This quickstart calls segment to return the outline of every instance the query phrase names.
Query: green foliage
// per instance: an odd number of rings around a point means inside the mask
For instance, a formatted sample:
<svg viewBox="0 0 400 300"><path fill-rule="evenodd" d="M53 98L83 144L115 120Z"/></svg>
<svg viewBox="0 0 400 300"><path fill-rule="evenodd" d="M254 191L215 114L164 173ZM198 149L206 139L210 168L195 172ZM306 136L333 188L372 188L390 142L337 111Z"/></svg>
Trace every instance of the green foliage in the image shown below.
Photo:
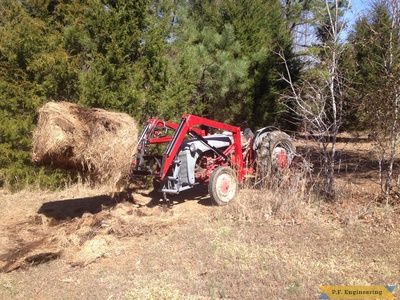
<svg viewBox="0 0 400 300"><path fill-rule="evenodd" d="M145 1L136 1L130 5L122 1L112 1L108 2L92 1L81 11L83 24L71 22L68 26L67 36L70 42L69 47L77 43L78 48L83 50L79 53L85 57L79 76L78 90L79 94L79 102L85 106L96 107L126 111L138 116L140 115L137 109L141 94L137 91L141 88L137 83L142 82L134 65L140 56L140 45L143 31L146 26L145 12L147 7ZM71 17L72 21L77 20Z"/></svg>
<svg viewBox="0 0 400 300"><path fill-rule="evenodd" d="M195 69L196 91L191 102L201 104L201 114L208 117L252 127L270 125L278 120L280 108L276 100L278 93L284 86L278 82L279 73L283 71L283 67L276 53L283 48L290 57L294 57L291 51L289 33L285 28L278 1L270 0L262 0L252 1L248 0L236 1L190 1L186 18L178 19L182 28L187 28L180 37L185 46L183 55L188 52L192 59L192 64Z"/></svg>
<svg viewBox="0 0 400 300"><path fill-rule="evenodd" d="M370 13L357 21L353 34L350 39L353 47L353 54L355 59L354 86L353 100L361 116L360 120L362 125L374 133L375 147L375 153L379 162L381 191L387 202L391 201L393 188L396 184L394 173L395 161L398 149L400 126L399 122L400 116L399 104L400 100L400 27L398 2L375 1L372 6Z"/></svg>
<svg viewBox="0 0 400 300"><path fill-rule="evenodd" d="M39 173L45 185L62 182L65 174L38 168L31 163L31 137L35 127L38 109L49 100L75 102L88 107L97 107L126 112L141 122L152 116L177 121L183 113L191 113L243 126L260 127L279 122L280 108L276 98L285 85L277 80L283 67L275 53L283 49L288 56L293 57L289 32L286 27L278 0L178 1L165 0L157 1L140 0L128 2L120 0L19 1L3 0L0 4L0 116L0 185L7 183L15 186L21 183L34 183Z"/></svg>
<svg viewBox="0 0 400 300"><path fill-rule="evenodd" d="M357 21L350 39L354 61L353 78L353 88L352 99L354 104L362 114L360 120L362 128L383 132L382 133L386 132L392 128L391 124L396 117L396 111L398 92L400 73L400 57L399 24L393 25L393 16L387 3L382 2L378 2L373 5L371 12L368 16L364 16Z"/></svg>
<svg viewBox="0 0 400 300"><path fill-rule="evenodd" d="M218 119L222 121L233 122L232 118L238 113L240 102L240 93L247 87L246 82L248 62L246 57L238 58L240 47L239 43L235 39L232 25L226 24L221 33L216 32L215 28L211 27L204 27L198 34L196 41L190 50L192 57L197 63L193 68L197 78L196 91L196 102L200 104L201 114L213 119Z"/></svg>
<svg viewBox="0 0 400 300"><path fill-rule="evenodd" d="M0 29L1 40L0 51L1 72L0 91L0 117L2 121L0 125L0 181L4 183L24 174L30 163L30 134L32 130L35 109L39 103L42 89L36 83L36 74L31 69L42 49L46 49L48 45L41 38L46 26L43 22L30 17L20 3L15 1L0 1L0 18L2 22ZM33 44L32 40L38 41Z"/></svg>

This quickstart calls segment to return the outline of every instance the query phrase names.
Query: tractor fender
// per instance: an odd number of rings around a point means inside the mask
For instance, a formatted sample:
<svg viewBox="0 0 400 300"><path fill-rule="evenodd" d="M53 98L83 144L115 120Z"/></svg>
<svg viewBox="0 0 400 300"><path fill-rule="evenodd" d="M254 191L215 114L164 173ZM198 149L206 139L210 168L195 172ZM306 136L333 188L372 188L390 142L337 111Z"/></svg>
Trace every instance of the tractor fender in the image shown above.
<svg viewBox="0 0 400 300"><path fill-rule="evenodd" d="M253 144L252 148L255 152L258 149L261 144L262 141L270 132L275 131L281 131L277 128L272 126L267 126L269 127L264 127L260 129L257 130L255 136L253 140Z"/></svg>

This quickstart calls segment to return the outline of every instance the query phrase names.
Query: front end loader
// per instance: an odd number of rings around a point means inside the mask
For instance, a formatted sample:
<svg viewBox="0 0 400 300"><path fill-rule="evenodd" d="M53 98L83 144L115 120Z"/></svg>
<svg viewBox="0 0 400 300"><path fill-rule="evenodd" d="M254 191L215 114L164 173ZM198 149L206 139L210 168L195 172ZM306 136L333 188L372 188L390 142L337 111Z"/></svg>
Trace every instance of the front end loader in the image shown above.
<svg viewBox="0 0 400 300"><path fill-rule="evenodd" d="M131 172L133 176L151 176L156 190L162 193L165 199L169 194L177 194L183 191L190 189L199 184L208 184L208 191L213 202L218 205L225 205L234 199L238 191L238 184L243 182L247 177L266 176L280 171L289 167L295 155L295 148L289 136L276 128L266 127L259 130L255 134L249 129L243 130L239 127L192 115L184 114L179 124L156 119L149 119L138 141L136 154L132 163L132 168Z"/></svg>

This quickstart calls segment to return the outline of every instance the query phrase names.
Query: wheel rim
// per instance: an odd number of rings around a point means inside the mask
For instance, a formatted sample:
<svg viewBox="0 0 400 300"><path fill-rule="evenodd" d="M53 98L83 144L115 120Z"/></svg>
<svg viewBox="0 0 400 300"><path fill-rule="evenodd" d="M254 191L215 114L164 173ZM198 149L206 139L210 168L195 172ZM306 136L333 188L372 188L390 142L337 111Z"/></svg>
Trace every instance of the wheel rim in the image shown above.
<svg viewBox="0 0 400 300"><path fill-rule="evenodd" d="M289 165L289 158L286 149L281 147L276 147L273 152L272 158L273 156L273 162L276 168L280 169L284 169L288 167Z"/></svg>
<svg viewBox="0 0 400 300"><path fill-rule="evenodd" d="M234 196L236 191L236 186L234 182L234 180L232 176L226 173L224 173L219 176L216 183L216 187L217 187L216 191L218 196L220 200L224 202L228 202L233 199Z"/></svg>

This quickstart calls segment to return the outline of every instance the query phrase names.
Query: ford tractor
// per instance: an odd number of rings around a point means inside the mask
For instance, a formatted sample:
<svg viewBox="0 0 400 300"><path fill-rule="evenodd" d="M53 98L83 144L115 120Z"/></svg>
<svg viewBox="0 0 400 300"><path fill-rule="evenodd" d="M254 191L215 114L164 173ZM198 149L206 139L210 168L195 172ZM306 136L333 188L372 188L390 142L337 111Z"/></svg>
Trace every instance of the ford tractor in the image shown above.
<svg viewBox="0 0 400 300"><path fill-rule="evenodd" d="M244 182L248 178L255 178L259 181L268 180L268 176L276 176L284 170L290 167L295 155L295 148L291 139L287 134L273 127L265 127L258 130L254 133L248 128L243 131L238 127L193 115L184 114L179 124L152 118L148 120L138 140L137 151L133 160L131 172L132 176L152 176L155 189L167 199L168 195L176 194L190 189L199 184L207 184L209 193L212 200L216 205L226 205L234 199L238 192L239 184Z"/></svg>

